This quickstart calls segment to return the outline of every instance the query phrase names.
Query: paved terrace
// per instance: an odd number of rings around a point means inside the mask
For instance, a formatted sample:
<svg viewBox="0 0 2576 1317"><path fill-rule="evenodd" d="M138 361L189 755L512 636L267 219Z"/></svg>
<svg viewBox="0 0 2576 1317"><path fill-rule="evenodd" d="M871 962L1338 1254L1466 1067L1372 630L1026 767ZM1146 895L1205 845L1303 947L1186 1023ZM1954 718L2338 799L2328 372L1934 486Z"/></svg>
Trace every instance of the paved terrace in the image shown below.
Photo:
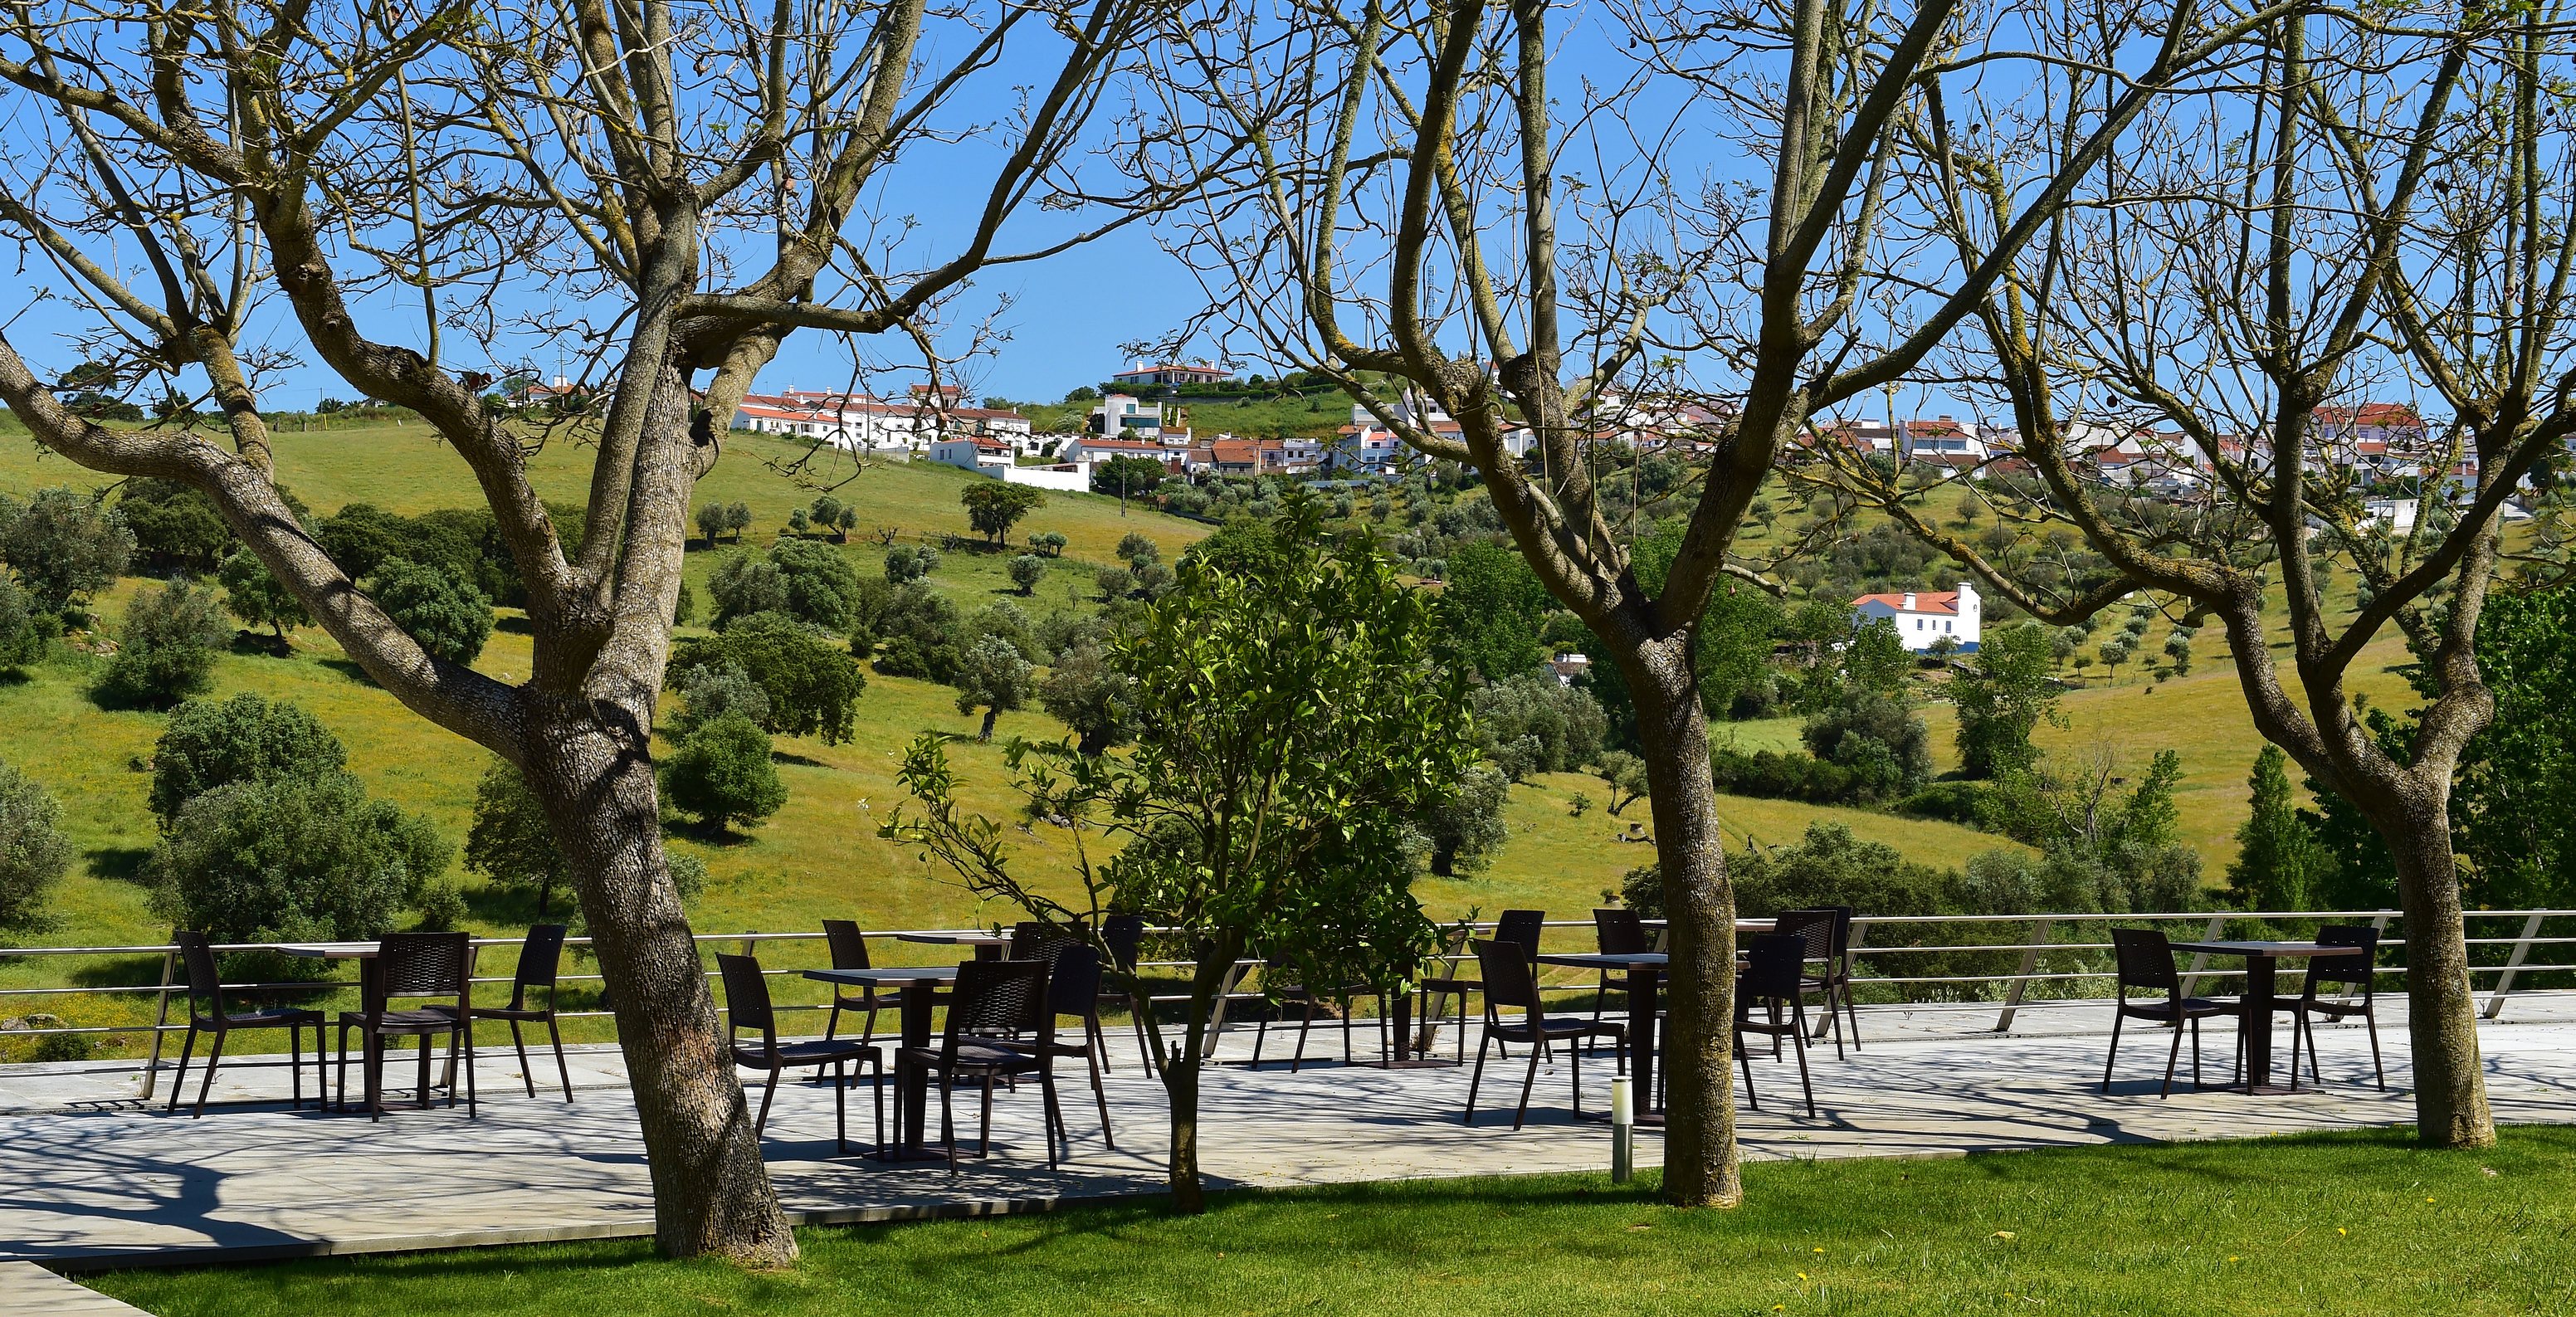
<svg viewBox="0 0 2576 1317"><path fill-rule="evenodd" d="M283 1108L283 1070L224 1070L215 1097L202 1121L142 1107L132 1064L14 1067L0 1078L12 1170L0 1192L0 1255L73 1271L111 1265L191 1263L650 1233L649 1180L619 1057L609 1048L575 1051L576 1104L554 1096L524 1096L514 1056L486 1052L477 1073L485 1105L471 1126L461 1110L389 1115L381 1122ZM2323 1031L2326 1086L2283 1097L2190 1091L2156 1097L2166 1038L2152 1029L2129 1032L2111 1095L2098 1094L2108 1009L2098 1002L2025 1007L2011 1035L1992 1034L1993 1013L1864 1007L1865 1050L1837 1062L1830 1042L1812 1055L1820 1115L1804 1117L1793 1062L1754 1061L1763 1111L1742 1116L1749 1157L1952 1156L1974 1151L2194 1139L2403 1123L2412 1119L2402 999L2382 997L2390 1089L2370 1087L2366 1038L2354 1027ZM1511 1132L1508 1112L1526 1062L1488 1065L1478 1127L1458 1123L1469 1077L1464 1069L1387 1070L1339 1065L1338 1033L1319 1026L1303 1072L1223 1066L1204 1085L1204 1167L1218 1184L1271 1187L1399 1178L1603 1169L1609 1156L1607 1127L1570 1114L1562 1059L1541 1069L1527 1130ZM997 1095L995 1156L952 1177L942 1165L834 1158L829 1091L794 1082L780 1092L766 1147L780 1195L802 1221L817 1223L1008 1211L1157 1191L1166 1139L1161 1089L1136 1066L1129 1034L1108 1087L1120 1147L1105 1148L1079 1068L1063 1078L1075 1149L1061 1171L1046 1170L1034 1090ZM2529 997L2481 1033L2498 1120L2515 1123L2576 1121L2576 997ZM2205 1035L2212 1083L2225 1079L2234 1038L2216 1021ZM1605 1106L1612 1065L1605 1055L1584 1065L1587 1110ZM852 1090L853 1135L868 1133L867 1092ZM1249 1028L1227 1033L1224 1058L1249 1056ZM1660 1158L1655 1132L1640 1130L1640 1163ZM960 1094L961 1129L972 1132L973 1101ZM10 1312L12 1284L0 1273L0 1313Z"/></svg>

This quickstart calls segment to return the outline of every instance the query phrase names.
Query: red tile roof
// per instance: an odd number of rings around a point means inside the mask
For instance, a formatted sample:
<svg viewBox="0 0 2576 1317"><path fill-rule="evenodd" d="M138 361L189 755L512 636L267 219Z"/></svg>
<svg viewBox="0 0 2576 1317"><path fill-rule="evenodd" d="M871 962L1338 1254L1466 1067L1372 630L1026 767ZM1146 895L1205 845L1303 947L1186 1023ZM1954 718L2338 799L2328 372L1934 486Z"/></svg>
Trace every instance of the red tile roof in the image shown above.
<svg viewBox="0 0 2576 1317"><path fill-rule="evenodd" d="M1958 611L1958 595L1955 590L1946 592L1915 592L1916 605L1911 611L1917 613L1955 615ZM1854 608L1873 602L1881 603L1896 611L1906 611L1904 593L1880 593L1860 596L1851 602Z"/></svg>

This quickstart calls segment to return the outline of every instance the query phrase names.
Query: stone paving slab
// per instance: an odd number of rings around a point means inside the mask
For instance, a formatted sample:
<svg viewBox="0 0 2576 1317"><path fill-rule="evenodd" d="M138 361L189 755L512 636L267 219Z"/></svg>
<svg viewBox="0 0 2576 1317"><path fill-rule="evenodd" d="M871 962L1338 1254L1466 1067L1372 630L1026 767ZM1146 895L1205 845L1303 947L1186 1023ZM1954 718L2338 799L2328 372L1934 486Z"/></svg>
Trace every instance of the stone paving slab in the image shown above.
<svg viewBox="0 0 2576 1317"><path fill-rule="evenodd" d="M0 1317L134 1317L142 1311L26 1262L0 1262Z"/></svg>
<svg viewBox="0 0 2576 1317"><path fill-rule="evenodd" d="M650 1233L650 1180L615 1052L580 1053L576 1103L524 1096L514 1058L479 1069L482 1117L441 1110L368 1119L260 1104L210 1108L202 1120L97 1097L97 1070L12 1078L19 1094L60 1099L7 1117L13 1174L0 1187L0 1254L66 1268L233 1260ZM1810 1054L1819 1114L1805 1116L1794 1061L1754 1060L1761 1111L1741 1115L1748 1157L1953 1156L1969 1152L2224 1137L2411 1122L2403 1024L2383 1028L2390 1089L2370 1086L2367 1043L2357 1027L2322 1030L2326 1086L2294 1095L2256 1097L2184 1087L2159 1100L2164 1039L2131 1035L2109 1096L2099 1094L2103 1037L1941 1037L1879 1029L1864 1012L1869 1047L1837 1061L1830 1043ZM1460 1123L1470 1077L1465 1069L1390 1070L1330 1063L1211 1070L1202 1087L1204 1168L1216 1185L1280 1187L1383 1179L1604 1169L1610 1152L1607 1127L1570 1111L1566 1057L1540 1066L1527 1128L1510 1130L1510 1108L1528 1068L1525 1055L1487 1066L1477 1126ZM1074 1144L1061 1169L1047 1169L1034 1090L997 1095L993 1154L947 1167L835 1157L829 1090L793 1081L779 1093L765 1147L782 1200L802 1221L850 1221L1020 1210L1159 1192L1168 1140L1162 1095L1123 1043L1108 1089L1118 1148L1106 1147L1080 1070L1060 1077ZM2498 1120L2511 1123L2576 1122L2576 1024L2489 1025L2481 1033ZM1587 1111L1605 1106L1612 1064L1606 1055L1581 1064ZM2209 1079L2224 1080L2234 1040L2219 1027L2206 1031ZM233 1096L255 1099L283 1073L244 1071ZM869 1135L867 1092L851 1091L852 1134ZM958 1093L960 1132L972 1140L976 1096ZM1644 1129L1639 1161L1661 1157L1654 1131ZM1247 1053L1250 1039L1229 1036L1226 1055Z"/></svg>

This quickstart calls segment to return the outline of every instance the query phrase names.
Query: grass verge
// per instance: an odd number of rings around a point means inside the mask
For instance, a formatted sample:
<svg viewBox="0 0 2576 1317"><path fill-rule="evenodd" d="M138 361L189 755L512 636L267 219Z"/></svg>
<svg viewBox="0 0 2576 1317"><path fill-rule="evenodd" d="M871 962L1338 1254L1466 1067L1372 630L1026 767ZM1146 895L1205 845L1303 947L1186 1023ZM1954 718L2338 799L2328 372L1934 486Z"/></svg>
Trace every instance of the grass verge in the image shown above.
<svg viewBox="0 0 2576 1317"><path fill-rule="evenodd" d="M1701 1313L1982 1314L1986 1313L2519 1314L2576 1312L2576 1128L2508 1129L2499 1148L2473 1153L2426 1152L2392 1130L2166 1146L2070 1149L1951 1160L1763 1163L1746 1167L1747 1206L1730 1212L1685 1212L1658 1206L1649 1183L1617 1188L1598 1175L1456 1180L1224 1195L1205 1217L1174 1218L1151 1206L801 1232L805 1260L791 1272L747 1274L720 1263L662 1261L643 1240L321 1260L240 1268L112 1273L90 1279L98 1289L164 1317L401 1314L655 1315L736 1310L777 1314L1118 1313Z"/></svg>

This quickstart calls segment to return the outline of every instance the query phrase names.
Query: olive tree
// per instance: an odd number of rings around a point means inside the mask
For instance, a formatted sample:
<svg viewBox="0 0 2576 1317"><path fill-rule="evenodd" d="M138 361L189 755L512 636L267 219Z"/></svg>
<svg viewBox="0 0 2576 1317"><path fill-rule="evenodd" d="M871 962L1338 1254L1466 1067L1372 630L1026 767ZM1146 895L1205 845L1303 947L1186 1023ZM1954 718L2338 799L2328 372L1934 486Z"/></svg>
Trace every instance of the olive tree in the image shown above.
<svg viewBox="0 0 2576 1317"><path fill-rule="evenodd" d="M13 127L0 148L0 231L38 257L85 341L119 346L104 365L181 401L155 429L107 429L64 404L55 375L0 338L0 397L40 445L88 469L194 487L368 677L420 716L492 751L527 775L569 860L611 994L655 1192L658 1245L668 1253L784 1263L796 1249L761 1160L664 850L650 745L696 484L720 457L728 419L791 334L826 331L869 343L934 344L979 269L1066 248L1151 213L1150 200L1018 242L1009 223L1031 197L1064 193L1109 80L1156 17L1155 0L1077 0L1064 6L935 7L918 0L683 7L666 0L510 0L417 7L251 0L104 10L67 0L33 0L0 13L0 100ZM518 682L476 673L432 652L299 525L277 487L262 388L288 354L411 414L476 483L525 590L533 659ZM488 386L498 366L557 342L582 355L582 405L519 413ZM587 469L587 524L576 545L537 495L528 455L546 444L577 448ZM871 198L907 198L913 167L969 199L964 220L930 235L878 220ZM915 165L963 132L979 136L981 182L963 186L953 156ZM526 289L562 286L578 314L532 306Z"/></svg>

